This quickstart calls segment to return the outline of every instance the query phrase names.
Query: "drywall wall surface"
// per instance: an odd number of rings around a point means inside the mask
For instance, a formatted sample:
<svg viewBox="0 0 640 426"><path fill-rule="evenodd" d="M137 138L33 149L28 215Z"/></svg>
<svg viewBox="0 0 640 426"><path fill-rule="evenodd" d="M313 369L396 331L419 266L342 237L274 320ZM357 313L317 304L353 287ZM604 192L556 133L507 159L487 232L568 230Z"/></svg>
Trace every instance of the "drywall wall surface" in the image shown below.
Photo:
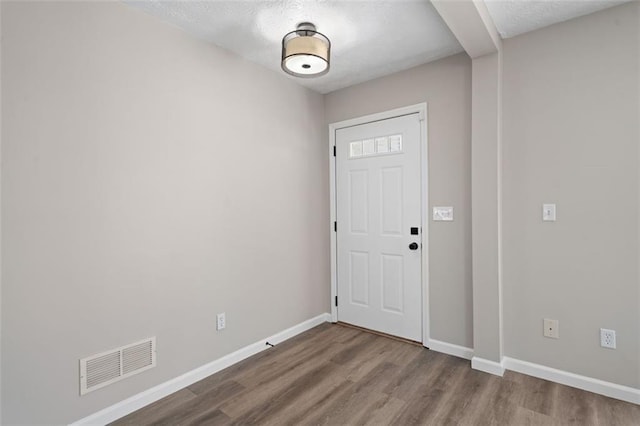
<svg viewBox="0 0 640 426"><path fill-rule="evenodd" d="M2 296L2 267L1 244L0 245L0 424L2 420L2 371L1 367L2 363L1 361L2 355L2 341L1 337L2 329L2 302L1 304ZM2 102L0 101L0 148L1 147L2 135ZM1 42L0 40L0 82L2 81L2 65ZM0 7L0 37L2 33L2 7ZM0 242L1 240L1 223L2 225L1 216L2 212L0 207ZM1 204L1 170L0 172L0 206ZM0 99L2 99L2 88L0 83ZM1 154L1 149L0 150L0 171L2 163Z"/></svg>
<svg viewBox="0 0 640 426"><path fill-rule="evenodd" d="M325 112L327 124L365 115L423 102L428 103L429 185L430 209L434 206L454 206L454 222L432 222L430 212L426 212L429 218L429 269L430 289L429 299L431 338L471 348L473 344L472 327L471 240L471 178L470 173L471 151L471 62L466 54L459 54L444 59L325 95Z"/></svg>
<svg viewBox="0 0 640 426"><path fill-rule="evenodd" d="M502 359L500 288L500 252L499 248L500 234L500 178L499 174L500 130L500 53L498 52L472 59L472 163L471 167L472 183L472 200L473 318L474 356L486 360L500 363Z"/></svg>
<svg viewBox="0 0 640 426"><path fill-rule="evenodd" d="M504 292L505 356L516 358L627 386L640 387L640 321L638 261L638 169L639 66L639 2L634 2L506 40L504 46L503 148ZM617 330L617 350L599 347L600 327ZM559 319L559 340L543 338L543 318ZM542 203L556 203L557 221L542 222Z"/></svg>
<svg viewBox="0 0 640 426"><path fill-rule="evenodd" d="M118 2L2 2L2 224L3 284L2 307L2 354L3 424L60 424L72 422L256 341L329 310L328 157L322 96L292 83L286 77L250 63ZM156 335L158 367L80 397L78 359ZM226 330L215 332L215 315L226 311Z"/></svg>

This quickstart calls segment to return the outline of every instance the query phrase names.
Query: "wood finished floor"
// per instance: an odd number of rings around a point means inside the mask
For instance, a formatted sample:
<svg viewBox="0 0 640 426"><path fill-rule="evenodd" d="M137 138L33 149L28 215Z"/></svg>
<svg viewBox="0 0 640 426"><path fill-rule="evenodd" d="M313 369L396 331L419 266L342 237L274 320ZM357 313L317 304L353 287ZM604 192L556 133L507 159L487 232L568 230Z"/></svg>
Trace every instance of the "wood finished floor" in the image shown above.
<svg viewBox="0 0 640 426"><path fill-rule="evenodd" d="M468 361L428 350L424 348L340 325L323 324L162 399L113 423L117 425L226 425L230 424L299 425L343 425L347 424L396 425L623 425L640 425L640 406L508 371L502 378L471 369Z"/></svg>

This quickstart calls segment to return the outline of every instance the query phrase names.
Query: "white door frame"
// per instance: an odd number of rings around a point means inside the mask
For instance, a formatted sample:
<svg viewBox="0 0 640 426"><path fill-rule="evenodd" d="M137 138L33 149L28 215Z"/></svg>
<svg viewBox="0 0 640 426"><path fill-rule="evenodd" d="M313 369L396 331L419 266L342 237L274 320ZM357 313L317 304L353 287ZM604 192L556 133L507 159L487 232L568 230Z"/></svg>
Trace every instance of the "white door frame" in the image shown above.
<svg viewBox="0 0 640 426"><path fill-rule="evenodd" d="M422 231L420 235L421 246L422 290L422 345L428 348L430 339L429 320L429 230L428 162L427 103L421 103L409 106L329 124L330 201L330 225L331 301L330 299L332 321L337 323L337 308L335 304L337 293L337 241L334 223L337 219L336 208L336 167L334 153L336 130L349 127L411 114L419 113L420 119L421 183L421 227Z"/></svg>

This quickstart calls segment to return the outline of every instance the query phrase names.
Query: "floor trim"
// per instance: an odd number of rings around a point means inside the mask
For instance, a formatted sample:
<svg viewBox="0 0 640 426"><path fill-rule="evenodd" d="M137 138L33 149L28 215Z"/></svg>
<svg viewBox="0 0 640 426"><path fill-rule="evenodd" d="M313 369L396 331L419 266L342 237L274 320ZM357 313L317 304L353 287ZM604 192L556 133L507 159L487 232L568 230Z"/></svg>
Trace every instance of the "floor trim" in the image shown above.
<svg viewBox="0 0 640 426"><path fill-rule="evenodd" d="M72 423L72 426L89 425L104 425L114 421L179 390L262 351L270 347L264 343L277 344L308 330L325 322L331 322L331 314L324 313L271 336L267 337L227 355L154 387L133 396L84 418Z"/></svg>
<svg viewBox="0 0 640 426"><path fill-rule="evenodd" d="M431 350L469 360L473 358L474 354L474 350L470 348L437 340L433 339L430 339L427 346Z"/></svg>
<svg viewBox="0 0 640 426"><path fill-rule="evenodd" d="M576 374L529 362L507 357L504 357L502 364L506 369L546 380L599 394L613 398L636 404L640 404L640 389L625 386L589 377Z"/></svg>
<svg viewBox="0 0 640 426"><path fill-rule="evenodd" d="M471 360L471 367L474 369L495 375L502 377L505 370L504 366L500 363L482 358L477 357L473 356Z"/></svg>

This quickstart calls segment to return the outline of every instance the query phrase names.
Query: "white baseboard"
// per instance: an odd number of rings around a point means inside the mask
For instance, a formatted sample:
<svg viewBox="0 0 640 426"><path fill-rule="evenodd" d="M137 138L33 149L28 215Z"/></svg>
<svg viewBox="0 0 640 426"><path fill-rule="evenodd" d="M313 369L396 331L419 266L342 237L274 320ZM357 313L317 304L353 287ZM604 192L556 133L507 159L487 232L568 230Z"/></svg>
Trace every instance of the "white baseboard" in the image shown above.
<svg viewBox="0 0 640 426"><path fill-rule="evenodd" d="M507 357L503 357L503 365L506 369L561 384L577 388L635 404L640 404L640 389L625 386L552 368L545 366L536 364Z"/></svg>
<svg viewBox="0 0 640 426"><path fill-rule="evenodd" d="M427 347L431 350L469 360L473 358L474 351L470 348L441 341L433 339L429 339Z"/></svg>
<svg viewBox="0 0 640 426"><path fill-rule="evenodd" d="M133 396L73 423L72 426L97 425L105 425L192 384L247 358L269 348L266 344L267 341L273 344L277 344L314 327L324 322L330 322L332 316L328 313L324 313L285 330L263 339L186 373Z"/></svg>
<svg viewBox="0 0 640 426"><path fill-rule="evenodd" d="M500 363L482 358L477 357L473 356L471 360L471 367L474 369L485 372L502 377L505 370L504 366Z"/></svg>

